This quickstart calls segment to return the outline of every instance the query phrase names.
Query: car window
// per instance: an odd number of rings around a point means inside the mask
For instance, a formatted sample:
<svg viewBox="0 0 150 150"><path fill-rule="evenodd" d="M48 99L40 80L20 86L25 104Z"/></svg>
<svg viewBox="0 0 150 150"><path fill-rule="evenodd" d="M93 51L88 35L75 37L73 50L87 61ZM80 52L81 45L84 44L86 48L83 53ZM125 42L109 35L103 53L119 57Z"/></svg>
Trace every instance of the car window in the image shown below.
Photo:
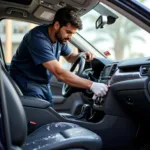
<svg viewBox="0 0 150 150"><path fill-rule="evenodd" d="M15 53L20 43L23 38L24 35L30 30L36 26L37 26L36 24L20 21L5 19L0 22L0 33L2 41L3 48L4 50L5 60L8 65L11 61L12 57ZM60 62L63 68L67 69L68 71L70 68L71 63L70 65L61 55L60 60ZM78 49L73 45L70 43L69 42L69 46L74 52L78 53Z"/></svg>
<svg viewBox="0 0 150 150"><path fill-rule="evenodd" d="M150 8L150 4L149 0L135 0L139 2L140 2L140 3L148 8Z"/></svg>
<svg viewBox="0 0 150 150"><path fill-rule="evenodd" d="M150 34L144 30L139 26L131 21L130 20L119 13L115 11L108 7L107 8L116 14L117 14L118 18L114 24L110 25L105 25L104 28L98 29L95 28L95 22L100 15L100 13L96 11L96 7L97 9L99 7L97 5L95 8L83 16L81 17L83 24L83 29L78 33L84 38L100 52L106 56L108 58L109 58L113 60L123 60L133 58L146 57L150 56L150 52L149 50L150 44L149 40L150 38Z"/></svg>

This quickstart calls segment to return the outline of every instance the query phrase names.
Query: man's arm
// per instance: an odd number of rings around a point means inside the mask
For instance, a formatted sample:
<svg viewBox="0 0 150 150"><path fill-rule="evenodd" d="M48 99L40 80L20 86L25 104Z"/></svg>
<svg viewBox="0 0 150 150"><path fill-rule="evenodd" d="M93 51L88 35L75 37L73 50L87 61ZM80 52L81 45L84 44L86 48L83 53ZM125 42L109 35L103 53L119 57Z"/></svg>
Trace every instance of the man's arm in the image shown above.
<svg viewBox="0 0 150 150"><path fill-rule="evenodd" d="M93 82L89 80L82 78L72 73L71 72L64 69L63 69L57 60L54 60L50 61L43 63L43 66L47 69L54 75L57 76L55 77L63 81L71 86L73 86L83 88L90 89L90 86L91 88Z"/></svg>
<svg viewBox="0 0 150 150"><path fill-rule="evenodd" d="M72 52L72 54L71 52L68 56L64 56L64 57L68 62L73 63L76 61L79 56L79 54L77 53Z"/></svg>
<svg viewBox="0 0 150 150"><path fill-rule="evenodd" d="M108 90L106 85L102 83L98 83L94 82L91 81L80 77L62 68L57 60L53 60L51 61L50 61L43 63L43 66L56 76L56 78L57 78L63 81L71 86L75 86L76 87L88 89L92 90L95 95L98 96L104 96Z"/></svg>

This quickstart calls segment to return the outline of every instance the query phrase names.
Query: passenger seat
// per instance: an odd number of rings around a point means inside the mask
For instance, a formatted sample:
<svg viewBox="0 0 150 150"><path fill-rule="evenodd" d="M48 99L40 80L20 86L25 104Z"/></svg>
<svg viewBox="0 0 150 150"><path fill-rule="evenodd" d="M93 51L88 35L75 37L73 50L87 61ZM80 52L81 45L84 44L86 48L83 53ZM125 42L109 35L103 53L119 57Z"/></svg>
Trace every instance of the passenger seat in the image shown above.
<svg viewBox="0 0 150 150"><path fill-rule="evenodd" d="M100 137L96 134L89 130L79 126L79 125L74 124L65 122L56 122L44 125L39 128L29 135L27 137L27 122L25 113L21 102L18 94L12 83L11 79L10 79L8 74L2 65L3 64L0 64L2 69L1 74L2 75L0 75L4 85L4 92L7 104L7 109L9 117L9 121L11 134L11 140L13 145L18 146L24 150L31 150L35 149L44 150L64 150L68 149L71 150L76 149L97 150L101 150L102 146L102 141Z"/></svg>

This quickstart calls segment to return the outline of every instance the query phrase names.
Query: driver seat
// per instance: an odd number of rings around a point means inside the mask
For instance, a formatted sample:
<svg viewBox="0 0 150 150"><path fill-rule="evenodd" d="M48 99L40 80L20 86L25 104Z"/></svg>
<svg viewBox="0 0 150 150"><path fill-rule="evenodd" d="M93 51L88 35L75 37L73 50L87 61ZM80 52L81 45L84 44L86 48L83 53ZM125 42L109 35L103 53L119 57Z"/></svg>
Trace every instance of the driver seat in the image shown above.
<svg viewBox="0 0 150 150"><path fill-rule="evenodd" d="M71 150L76 149L80 149L96 150L100 150L102 146L102 141L100 137L96 134L89 130L79 126L75 124L63 122L56 122L44 125L39 128L33 132L31 134L27 135L27 122L25 112L18 94L16 90L10 80L8 74L1 64L0 63L1 73L1 81L3 81L4 95L6 103L7 106L6 106L9 118L9 123L11 135L11 141L13 146L17 146L23 149L24 150L40 149L41 150L62 150L67 149Z"/></svg>

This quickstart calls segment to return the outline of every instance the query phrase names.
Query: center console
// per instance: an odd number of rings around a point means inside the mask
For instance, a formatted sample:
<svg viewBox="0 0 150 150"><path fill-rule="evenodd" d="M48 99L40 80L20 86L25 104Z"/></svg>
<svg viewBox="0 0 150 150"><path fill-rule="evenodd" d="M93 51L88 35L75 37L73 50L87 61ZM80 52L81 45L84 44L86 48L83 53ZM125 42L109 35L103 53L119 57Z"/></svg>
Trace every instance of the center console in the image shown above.
<svg viewBox="0 0 150 150"><path fill-rule="evenodd" d="M99 83L103 83L107 85L108 85L108 88L112 83L112 77L115 72L117 69L117 63L112 64L106 65L101 73L99 78L98 81ZM106 96L102 97L98 97L94 100L93 109L99 111L104 111L104 103Z"/></svg>
<svg viewBox="0 0 150 150"><path fill-rule="evenodd" d="M85 104L83 105L81 110L80 115L76 116L72 116L71 114L60 113L60 115L61 115L66 119L73 120L77 120L89 122L98 122L102 120L105 114L104 112L104 108L105 100L107 96L103 96L105 97L97 97L94 101L93 99L93 104L91 106L87 104ZM109 86L110 85L112 81L112 77L117 68L117 63L112 64L106 65L101 73L99 78L98 81L99 83L103 83ZM87 97L83 98L85 99L89 98Z"/></svg>
<svg viewBox="0 0 150 150"><path fill-rule="evenodd" d="M72 119L77 120L88 121L88 120L91 116L91 109L92 109L90 105L88 104L84 104L81 109L81 111L79 115L73 115L66 113L59 113L61 116L67 119Z"/></svg>

